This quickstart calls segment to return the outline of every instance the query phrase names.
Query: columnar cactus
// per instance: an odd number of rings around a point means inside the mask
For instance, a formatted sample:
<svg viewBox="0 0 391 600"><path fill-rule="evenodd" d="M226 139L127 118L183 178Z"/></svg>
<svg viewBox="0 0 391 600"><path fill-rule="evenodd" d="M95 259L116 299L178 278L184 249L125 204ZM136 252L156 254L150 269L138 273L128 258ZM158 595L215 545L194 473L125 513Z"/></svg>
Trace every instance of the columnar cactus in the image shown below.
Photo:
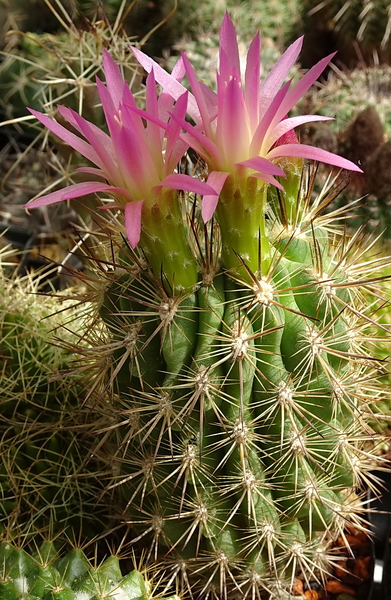
<svg viewBox="0 0 391 600"><path fill-rule="evenodd" d="M41 122L98 166L83 169L96 180L53 192L32 202L32 208L103 190L116 198L108 207L114 219L105 231L112 230L123 211L126 235L111 240L112 260L94 259L101 282L100 315L112 337L109 346L95 345L96 356L110 352L112 363L106 381L115 388L112 406L103 408L111 416L96 451L112 470L107 489L115 494L119 517L130 526L132 543L143 550L149 563L164 569L168 588L172 583L200 598L287 597L298 574L309 585L311 581L325 582L333 559L330 546L335 536L343 536L347 525L362 527L360 494L363 484L373 485L368 471L376 464L376 439L369 423L382 392L376 382L383 363L371 358L371 346L376 344L376 309L384 304L375 270L382 268L381 259L363 260L365 240L361 229L350 239L339 225L344 213L322 216L335 192L327 187L313 199L314 179L303 166L303 159L313 159L359 172L354 164L326 151L299 144L293 132L294 126L323 117L286 117L291 109L319 75L331 57L314 66L295 86L283 82L301 50L301 39L292 44L260 86L259 35L249 47L244 84L240 77L240 62L233 24L227 14L222 24L217 95L201 83L184 55L170 76L142 52L134 53L149 73L146 85L146 112L139 109L111 58L105 54L106 87L97 82L110 134L104 133L69 109L60 108L61 115L88 141L33 110ZM199 155L207 181L173 171L189 145ZM186 71L193 93L187 92L180 82ZM157 100L155 80L164 88ZM202 206L190 192L203 195ZM186 109L194 123L185 120Z"/></svg>

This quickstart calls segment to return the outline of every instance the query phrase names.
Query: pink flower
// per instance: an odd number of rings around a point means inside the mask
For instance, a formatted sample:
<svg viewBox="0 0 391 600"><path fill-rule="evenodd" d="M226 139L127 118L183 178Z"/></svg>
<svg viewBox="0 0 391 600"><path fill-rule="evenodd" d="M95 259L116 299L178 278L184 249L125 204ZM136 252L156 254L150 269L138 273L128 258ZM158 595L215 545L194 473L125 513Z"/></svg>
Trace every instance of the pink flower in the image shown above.
<svg viewBox="0 0 391 600"><path fill-rule="evenodd" d="M331 59L333 54L321 60L294 85L291 80L284 82L300 53L303 38L299 39L288 48L264 81L260 85L260 35L256 35L248 50L244 80L241 79L239 54L235 28L227 12L220 31L220 64L217 76L217 94L198 80L191 64L185 54L180 58L177 69L184 68L193 93L189 96L188 112L196 124L191 124L178 114L171 116L186 132L182 137L207 163L210 171L208 182L217 193L204 195L202 206L203 221L209 221L216 208L219 195L230 175L234 184L244 188L248 176L284 189L276 177L285 175L278 163L284 157L295 157L319 161L345 169L362 172L355 164L335 154L307 145L294 143L280 144L279 140L299 125L313 121L321 121L329 118L315 115L287 117L288 113L317 79ZM185 89L178 80L168 74L146 55L133 48L136 58L148 72L154 71L156 79L174 99L178 99Z"/></svg>
<svg viewBox="0 0 391 600"><path fill-rule="evenodd" d="M185 90L174 99L164 93L157 99L153 68L146 81L146 112L151 118L145 125L132 94L122 76L118 66L106 51L104 51L104 65L107 87L98 79L97 84L108 128L108 134L69 108L58 106L59 113L72 127L76 133L72 132L47 116L31 109L31 113L51 131L96 166L77 169L82 172L94 176L94 181L78 183L35 199L26 206L33 208L98 192L109 192L117 202L113 206L124 210L126 233L133 249L140 241L141 223L145 214L151 223L150 212L158 206L160 210L172 210L172 193L167 195L167 190L183 190L202 194L207 193L213 195L214 191L209 185L187 175L175 173L175 167L189 146L181 137L181 124L187 111L187 94ZM164 129L154 121L163 123ZM158 230L164 220L160 218ZM172 77L175 82L175 71Z"/></svg>

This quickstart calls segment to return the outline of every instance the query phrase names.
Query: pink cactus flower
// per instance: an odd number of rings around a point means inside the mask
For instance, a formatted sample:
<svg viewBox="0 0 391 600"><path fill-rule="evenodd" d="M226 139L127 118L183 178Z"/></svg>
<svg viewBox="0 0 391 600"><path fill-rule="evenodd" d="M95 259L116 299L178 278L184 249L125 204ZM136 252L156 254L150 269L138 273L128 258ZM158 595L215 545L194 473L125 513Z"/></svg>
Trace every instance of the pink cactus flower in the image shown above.
<svg viewBox="0 0 391 600"><path fill-rule="evenodd" d="M187 92L174 99L163 92L158 99L153 69L146 81L146 110L151 118L146 124L136 110L136 102L117 65L108 53L104 51L104 69L107 87L98 79L97 85L108 128L109 135L68 107L58 106L59 113L75 129L74 133L47 116L31 109L31 113L52 132L96 166L77 169L81 172L94 176L94 181L78 183L35 199L26 205L30 209L98 192L107 192L114 197L115 203L108 206L124 209L125 227L130 244L133 248L139 243L143 216L150 220L150 211L158 206L161 211L172 210L173 195L171 190L183 190L201 194L214 192L210 186L188 175L175 173L176 166L189 146L181 137L181 123L185 116L187 108ZM153 119L161 121L165 129L154 123ZM175 71L172 77L175 81Z"/></svg>
<svg viewBox="0 0 391 600"><path fill-rule="evenodd" d="M282 157L296 157L315 160L349 170L361 172L360 168L351 162L337 155L309 145L299 144L278 144L281 138L296 127L305 123L328 120L326 116L310 115L287 117L288 113L317 79L334 55L330 55L320 61L313 67L293 86L291 79L284 83L301 50L303 38L299 38L285 52L260 85L260 35L256 35L248 50L244 80L241 79L239 54L235 28L227 12L222 23L220 37L219 70L217 74L217 94L198 80L191 64L184 53L178 64L182 63L193 93L189 96L188 112L196 124L190 124L177 114L172 117L186 130L183 139L207 162L209 169L208 182L219 195L229 175L240 187L248 177L256 178L282 189L282 185L276 176L284 176L284 172L278 164ZM136 58L148 72L154 71L157 80L174 99L180 98L185 89L177 79L167 73L150 58L133 47ZM204 220L208 221L215 211L219 197L215 193L203 197L202 212Z"/></svg>

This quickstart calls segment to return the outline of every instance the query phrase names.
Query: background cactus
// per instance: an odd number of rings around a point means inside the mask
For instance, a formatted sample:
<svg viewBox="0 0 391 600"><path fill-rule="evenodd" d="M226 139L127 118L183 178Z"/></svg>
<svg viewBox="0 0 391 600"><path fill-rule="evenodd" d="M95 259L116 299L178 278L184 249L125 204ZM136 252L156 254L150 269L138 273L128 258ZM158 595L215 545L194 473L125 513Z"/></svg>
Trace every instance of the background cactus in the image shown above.
<svg viewBox="0 0 391 600"><path fill-rule="evenodd" d="M326 51L338 50L338 62L350 68L360 63L377 64L384 62L388 63L390 59L390 44L391 18L388 1L384 0L378 0L374 2L366 0L327 0L323 2L316 0L303 0L300 9L300 19L296 20L294 28L296 36L298 30L307 35L302 58L304 67L310 66L314 59L320 58Z"/></svg>
<svg viewBox="0 0 391 600"><path fill-rule="evenodd" d="M94 537L107 526L107 515L102 526L104 508L97 505L98 480L93 461L85 468L89 454L88 445L84 432L88 429L88 415L80 411L79 399L86 385L81 376L74 375L64 376L63 370L70 370L73 358L65 347L76 339L67 328L67 322L71 317L80 334L83 327L83 315L78 311L52 297L38 297L39 279L8 277L0 270L0 353L2 366L0 376L1 401L0 408L0 453L2 458L0 470L0 528L32 538L38 531L65 539L80 536Z"/></svg>
<svg viewBox="0 0 391 600"><path fill-rule="evenodd" d="M45 541L38 547L34 553L30 554L22 548L8 542L1 542L0 547L1 566L0 571L0 596L9 600L76 600L80 598L87 600L103 599L150 600L154 598L152 582L148 580L146 573L141 571L135 570L122 577L119 558L115 555L110 556L100 563L88 559L81 549L75 548L67 553L59 553L53 542ZM165 600L180 600L175 595Z"/></svg>
<svg viewBox="0 0 391 600"><path fill-rule="evenodd" d="M323 114L329 116L335 115L335 120L328 124L312 124L301 131L301 140L310 139L313 144L321 146L329 150L337 150L342 155L362 165L364 173L351 178L351 185L336 200L334 206L342 206L361 198L352 209L346 224L352 231L369 220L371 228L378 227L380 232L384 230L383 243L388 246L391 228L389 216L389 207L391 195L391 186L388 165L390 146L390 105L388 92L390 73L388 66L359 69L350 72L330 72L327 78L318 89L312 89L300 106L299 111L306 111Z"/></svg>

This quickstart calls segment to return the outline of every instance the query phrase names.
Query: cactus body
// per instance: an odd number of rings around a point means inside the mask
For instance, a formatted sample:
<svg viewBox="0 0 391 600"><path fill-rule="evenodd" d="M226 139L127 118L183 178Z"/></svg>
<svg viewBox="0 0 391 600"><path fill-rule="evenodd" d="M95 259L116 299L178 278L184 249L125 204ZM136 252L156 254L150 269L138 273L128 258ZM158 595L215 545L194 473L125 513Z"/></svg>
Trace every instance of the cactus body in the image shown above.
<svg viewBox="0 0 391 600"><path fill-rule="evenodd" d="M285 221L275 197L269 196L267 231L274 255L262 277L246 269L244 260L236 270L219 270L217 256L205 266L205 256L198 257L204 266L198 287L169 298L162 287L153 288L154 274L123 262L107 287L100 313L115 339L111 380L119 396L117 426L103 449L113 472L108 488L114 494L120 517L132 527L134 542L146 547L149 561L167 566L167 576L177 575L203 598L211 593L249 596L267 590L277 597L281 589L291 590L295 576L323 581L331 566L330 544L350 524L360 524L360 491L371 467L377 460L373 448L376 439L367 421L382 396L375 381L382 363L370 358L364 339L375 326L375 311L367 310L368 294L374 298L377 284L371 268L381 263L375 259L368 274L359 261L361 237L351 240L320 218L314 221L302 189L293 224ZM129 346L129 332L133 333L131 350Z"/></svg>

